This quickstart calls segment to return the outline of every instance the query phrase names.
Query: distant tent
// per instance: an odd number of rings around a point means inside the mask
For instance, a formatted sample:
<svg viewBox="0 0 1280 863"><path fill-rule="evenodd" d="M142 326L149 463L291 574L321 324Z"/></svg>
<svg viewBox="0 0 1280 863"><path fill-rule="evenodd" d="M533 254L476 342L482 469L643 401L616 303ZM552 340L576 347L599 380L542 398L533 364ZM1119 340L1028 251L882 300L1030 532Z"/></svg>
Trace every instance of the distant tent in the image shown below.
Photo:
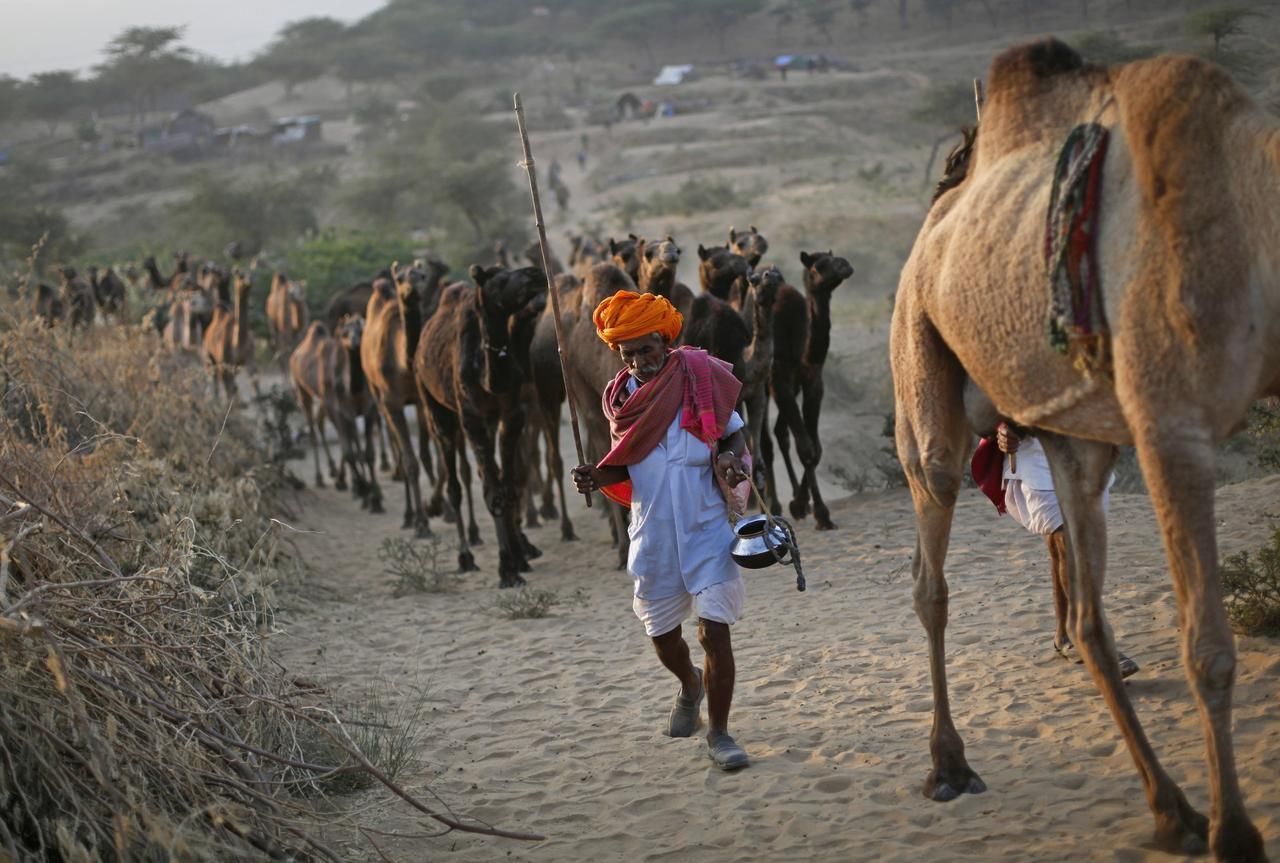
<svg viewBox="0 0 1280 863"><path fill-rule="evenodd" d="M676 65L664 66L659 74L653 81L653 85L673 85L696 79L697 76L693 65Z"/></svg>

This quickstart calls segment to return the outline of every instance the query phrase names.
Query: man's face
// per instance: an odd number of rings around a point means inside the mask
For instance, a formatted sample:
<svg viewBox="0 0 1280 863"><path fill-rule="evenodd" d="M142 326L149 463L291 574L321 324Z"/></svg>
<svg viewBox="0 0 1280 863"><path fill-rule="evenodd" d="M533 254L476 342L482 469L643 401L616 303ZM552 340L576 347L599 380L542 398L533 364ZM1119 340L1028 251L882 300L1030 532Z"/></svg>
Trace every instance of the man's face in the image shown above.
<svg viewBox="0 0 1280 863"><path fill-rule="evenodd" d="M640 338L619 342L618 348L621 359L638 382L642 384L652 380L662 369L666 361L667 347L666 341L659 333L651 333Z"/></svg>

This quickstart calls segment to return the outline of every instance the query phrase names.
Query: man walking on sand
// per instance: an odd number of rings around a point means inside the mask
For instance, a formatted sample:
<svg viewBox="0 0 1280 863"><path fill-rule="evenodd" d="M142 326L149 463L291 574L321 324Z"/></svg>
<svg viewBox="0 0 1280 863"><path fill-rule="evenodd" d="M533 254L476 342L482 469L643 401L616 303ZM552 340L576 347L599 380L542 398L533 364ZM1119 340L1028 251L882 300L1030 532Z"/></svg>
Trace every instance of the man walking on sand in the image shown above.
<svg viewBox="0 0 1280 863"><path fill-rule="evenodd" d="M630 510L628 569L634 580L633 608L651 639L660 662L681 681L665 732L672 737L691 737L699 725L700 706L705 694L708 705L707 754L719 769L732 770L749 765L748 755L728 733L728 720L736 675L729 628L740 617L746 592L740 572L729 553L735 535L729 522L725 491L746 479L742 458L745 451L744 423L734 409L741 386L727 364L694 347L670 348L682 329L682 315L660 295L620 291L601 302L592 315L599 337L618 353L625 366L603 392L602 407L610 426L613 448L597 465L582 464L571 472L579 492L598 490ZM704 669L695 669L680 626L692 610L698 616L698 639L705 653Z"/></svg>

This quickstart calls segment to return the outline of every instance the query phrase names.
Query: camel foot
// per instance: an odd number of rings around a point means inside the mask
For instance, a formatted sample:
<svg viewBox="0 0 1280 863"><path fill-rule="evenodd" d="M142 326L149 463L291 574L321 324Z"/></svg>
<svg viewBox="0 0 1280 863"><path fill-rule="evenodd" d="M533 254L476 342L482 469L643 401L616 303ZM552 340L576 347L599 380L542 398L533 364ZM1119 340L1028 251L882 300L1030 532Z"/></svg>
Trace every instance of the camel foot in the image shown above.
<svg viewBox="0 0 1280 863"><path fill-rule="evenodd" d="M390 477L393 482L404 482L404 475L398 464Z"/></svg>
<svg viewBox="0 0 1280 863"><path fill-rule="evenodd" d="M325 484L322 475L316 474L314 481L314 486L317 488L324 488Z"/></svg>
<svg viewBox="0 0 1280 863"><path fill-rule="evenodd" d="M809 510L808 502L794 498L789 504L789 510L792 517L797 520L801 520L807 517Z"/></svg>
<svg viewBox="0 0 1280 863"><path fill-rule="evenodd" d="M374 496L370 498L368 503L369 511L373 514L381 514L386 512L379 497Z"/></svg>
<svg viewBox="0 0 1280 863"><path fill-rule="evenodd" d="M517 573L500 574L500 580L499 589L522 587L526 585L527 581Z"/></svg>
<svg viewBox="0 0 1280 863"><path fill-rule="evenodd" d="M472 545L481 545L483 542L477 525L473 523L468 527L468 542Z"/></svg>
<svg viewBox="0 0 1280 863"><path fill-rule="evenodd" d="M451 520L448 518L442 498L437 497L433 497L429 502L427 506L427 516L432 517L443 518L446 523L451 523Z"/></svg>
<svg viewBox="0 0 1280 863"><path fill-rule="evenodd" d="M988 788L976 773L966 766L959 768L952 768L941 770L931 770L923 787L923 795L937 802L948 802L955 799L964 793L977 794L985 792Z"/></svg>
<svg viewBox="0 0 1280 863"><path fill-rule="evenodd" d="M348 488L347 482L340 475L335 482L334 488L339 491L346 491Z"/></svg>
<svg viewBox="0 0 1280 863"><path fill-rule="evenodd" d="M392 469L387 459L384 456L379 462L379 470L382 472L386 472Z"/></svg>
<svg viewBox="0 0 1280 863"><path fill-rule="evenodd" d="M817 530L836 530L837 526L831 521L829 517L823 518L815 517L815 526Z"/></svg>
<svg viewBox="0 0 1280 863"><path fill-rule="evenodd" d="M526 511L524 519L524 526L528 529L535 529L541 527L541 523L536 509L530 509Z"/></svg>
<svg viewBox="0 0 1280 863"><path fill-rule="evenodd" d="M1174 785L1171 792L1172 799L1157 792L1156 805L1156 829L1155 842L1156 848L1175 854L1203 854L1211 847L1208 838L1208 819L1194 809L1180 789ZM1267 858L1262 853L1262 840L1246 818L1243 825L1231 825L1228 832L1224 832L1225 825L1219 825L1213 833L1214 845L1220 844L1239 849L1241 839L1247 845L1247 834L1251 830L1258 855L1227 853L1214 853L1213 860L1262 860Z"/></svg>
<svg viewBox="0 0 1280 863"><path fill-rule="evenodd" d="M1248 819L1242 814L1234 819L1228 818L1213 827L1209 844L1214 860L1235 863L1266 863L1267 859L1263 842L1260 833ZM1187 853L1202 853L1194 851Z"/></svg>
<svg viewBox="0 0 1280 863"><path fill-rule="evenodd" d="M529 560L536 559L542 556L541 550L534 546L521 531L518 536L522 552L525 558Z"/></svg>
<svg viewBox="0 0 1280 863"><path fill-rule="evenodd" d="M563 542L570 542L577 541L578 538L571 524L565 522L562 526L561 537Z"/></svg>
<svg viewBox="0 0 1280 863"><path fill-rule="evenodd" d="M539 513L543 519L549 522L559 518L558 510L554 503L544 503L540 509Z"/></svg>
<svg viewBox="0 0 1280 863"><path fill-rule="evenodd" d="M332 479L338 477L339 473L336 465L331 463L328 468L329 472L329 477Z"/></svg>
<svg viewBox="0 0 1280 863"><path fill-rule="evenodd" d="M414 514L411 512L406 512L402 520L401 529L403 530L416 529L417 523Z"/></svg>
<svg viewBox="0 0 1280 863"><path fill-rule="evenodd" d="M532 572L532 567L528 560L522 558L517 565L518 572Z"/></svg>
<svg viewBox="0 0 1280 863"><path fill-rule="evenodd" d="M466 573L464 572L478 571L478 566L476 565L474 557L469 550L459 551L458 560L459 572Z"/></svg>
<svg viewBox="0 0 1280 863"><path fill-rule="evenodd" d="M422 519L415 524L415 537L421 539L431 538L433 534L426 519Z"/></svg>

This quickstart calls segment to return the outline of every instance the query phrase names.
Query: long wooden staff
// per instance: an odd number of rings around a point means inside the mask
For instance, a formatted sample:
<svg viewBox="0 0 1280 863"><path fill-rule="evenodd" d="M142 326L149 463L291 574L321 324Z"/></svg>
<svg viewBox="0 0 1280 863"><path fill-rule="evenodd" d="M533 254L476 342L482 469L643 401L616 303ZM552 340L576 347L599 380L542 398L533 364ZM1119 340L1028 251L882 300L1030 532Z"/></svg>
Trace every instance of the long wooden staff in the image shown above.
<svg viewBox="0 0 1280 863"><path fill-rule="evenodd" d="M566 397L568 405L578 464L586 463L579 425L575 399L570 385L567 367L569 361L565 337L563 333L558 292L549 262L544 224L537 183L534 160L532 156L526 128L522 103L519 93L514 93L514 104L523 153L522 165L528 176L543 269L547 279L549 296L551 301L555 332ZM592 507L592 495L589 490L584 494L588 508Z"/></svg>

